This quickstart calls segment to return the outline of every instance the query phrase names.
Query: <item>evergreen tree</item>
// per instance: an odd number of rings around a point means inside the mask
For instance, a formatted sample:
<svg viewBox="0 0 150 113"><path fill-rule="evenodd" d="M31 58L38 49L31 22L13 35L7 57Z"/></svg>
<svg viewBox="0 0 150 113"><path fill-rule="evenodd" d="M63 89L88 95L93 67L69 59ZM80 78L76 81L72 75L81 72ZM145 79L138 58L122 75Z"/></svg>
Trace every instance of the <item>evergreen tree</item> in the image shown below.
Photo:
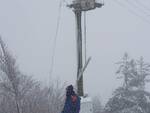
<svg viewBox="0 0 150 113"><path fill-rule="evenodd" d="M150 66L149 64L144 62L143 58L141 56L141 59L139 60L130 59L128 55L126 54L125 54L121 62L117 63L119 64L119 68L117 72L117 74L118 74L122 75L118 78L124 78L123 85L114 91L113 94L112 99L111 97L105 106L105 110L104 108L105 113L150 113L150 93L145 91L145 83L148 82L149 82L148 76L150 75Z"/></svg>

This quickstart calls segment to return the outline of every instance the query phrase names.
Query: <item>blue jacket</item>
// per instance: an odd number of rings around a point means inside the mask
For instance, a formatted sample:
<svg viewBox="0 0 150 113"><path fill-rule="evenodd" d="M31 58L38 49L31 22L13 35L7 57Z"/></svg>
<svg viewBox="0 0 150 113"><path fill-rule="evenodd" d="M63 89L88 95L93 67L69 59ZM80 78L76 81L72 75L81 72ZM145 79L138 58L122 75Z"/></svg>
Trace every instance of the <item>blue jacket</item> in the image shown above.
<svg viewBox="0 0 150 113"><path fill-rule="evenodd" d="M73 102L72 96L67 96L64 107L62 113L79 113L80 109L80 97L77 96L77 95L73 95L76 96L76 100Z"/></svg>

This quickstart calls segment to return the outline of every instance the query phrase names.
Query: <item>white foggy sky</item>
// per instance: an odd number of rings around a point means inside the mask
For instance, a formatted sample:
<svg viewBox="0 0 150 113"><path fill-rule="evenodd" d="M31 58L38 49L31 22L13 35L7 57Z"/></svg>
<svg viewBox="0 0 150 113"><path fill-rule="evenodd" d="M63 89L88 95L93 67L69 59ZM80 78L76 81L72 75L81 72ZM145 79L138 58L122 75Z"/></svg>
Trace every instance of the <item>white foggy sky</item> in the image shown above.
<svg viewBox="0 0 150 113"><path fill-rule="evenodd" d="M136 16L129 12L129 10L118 5L112 0L105 0L105 5L103 8L94 10L87 13L87 36L88 56L92 56L92 60L89 65L85 73L84 78L84 83L85 91L91 95L100 95L103 102L105 101L110 97L112 92L115 88L119 86L119 82L116 78L115 72L118 67L114 64L120 60L124 53L127 51L132 58L138 58L143 55L145 61L150 62L150 55L149 51L150 45L150 23L146 22L139 17ZM0 34L8 46L8 48L12 51L13 55L17 58L17 62L23 72L31 75L47 84L48 82L51 61L53 41L56 28L56 24L58 13L59 0L0 0ZM63 5L62 9L60 25L57 42L56 52L55 57L53 77L57 77L62 80L62 82L66 81L68 85L70 83L74 85L76 77L76 55L75 24L74 15L72 11L64 6ZM139 9L134 8L125 2L121 2L129 7L143 17L150 21L150 10L144 10L149 14L145 16ZM142 0L141 2L150 8L150 2L147 0ZM148 87L150 88L150 84Z"/></svg>

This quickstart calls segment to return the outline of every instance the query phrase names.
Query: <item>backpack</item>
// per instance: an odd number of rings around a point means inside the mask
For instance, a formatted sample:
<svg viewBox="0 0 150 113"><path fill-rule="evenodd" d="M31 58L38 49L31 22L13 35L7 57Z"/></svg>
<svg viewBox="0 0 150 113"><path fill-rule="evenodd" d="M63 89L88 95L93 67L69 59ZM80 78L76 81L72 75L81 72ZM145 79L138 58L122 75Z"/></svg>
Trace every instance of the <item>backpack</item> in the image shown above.
<svg viewBox="0 0 150 113"><path fill-rule="evenodd" d="M72 107L73 113L78 113L80 109L80 100L78 96L77 95L73 95L72 97L71 95Z"/></svg>
<svg viewBox="0 0 150 113"><path fill-rule="evenodd" d="M72 98L71 99L73 103L76 103L77 99L77 96L75 95L70 97Z"/></svg>

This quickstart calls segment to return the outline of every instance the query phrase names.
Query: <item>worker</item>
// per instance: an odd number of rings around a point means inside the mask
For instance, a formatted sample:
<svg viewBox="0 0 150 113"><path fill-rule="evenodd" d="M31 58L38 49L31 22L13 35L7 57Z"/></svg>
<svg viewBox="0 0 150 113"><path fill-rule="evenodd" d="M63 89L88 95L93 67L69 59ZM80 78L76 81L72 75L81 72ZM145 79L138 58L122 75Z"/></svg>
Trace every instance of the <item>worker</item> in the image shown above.
<svg viewBox="0 0 150 113"><path fill-rule="evenodd" d="M64 107L62 111L62 113L79 113L80 109L80 100L81 100L79 96L76 94L72 85L69 85L66 89L66 98Z"/></svg>

